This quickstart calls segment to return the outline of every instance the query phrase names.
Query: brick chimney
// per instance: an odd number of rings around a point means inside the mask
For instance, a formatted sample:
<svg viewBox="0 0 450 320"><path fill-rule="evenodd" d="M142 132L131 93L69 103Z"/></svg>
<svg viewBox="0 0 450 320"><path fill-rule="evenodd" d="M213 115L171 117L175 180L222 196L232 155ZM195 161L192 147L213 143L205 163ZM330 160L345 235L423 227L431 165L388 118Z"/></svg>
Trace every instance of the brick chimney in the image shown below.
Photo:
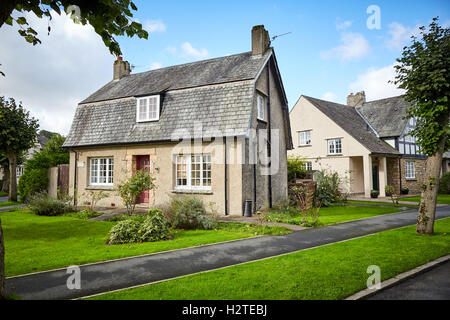
<svg viewBox="0 0 450 320"><path fill-rule="evenodd" d="M351 93L347 98L347 105L353 107L360 106L364 103L366 102L366 98L364 90L355 94Z"/></svg>
<svg viewBox="0 0 450 320"><path fill-rule="evenodd" d="M271 43L269 34L267 30L265 29L264 25L257 25L259 26L254 26L252 29L252 55L260 55L265 53L268 48L269 48Z"/></svg>
<svg viewBox="0 0 450 320"><path fill-rule="evenodd" d="M128 61L123 61L123 59L120 55L114 63L113 72L113 80L118 80L123 77L123 76L128 75L132 72L131 71L130 65Z"/></svg>

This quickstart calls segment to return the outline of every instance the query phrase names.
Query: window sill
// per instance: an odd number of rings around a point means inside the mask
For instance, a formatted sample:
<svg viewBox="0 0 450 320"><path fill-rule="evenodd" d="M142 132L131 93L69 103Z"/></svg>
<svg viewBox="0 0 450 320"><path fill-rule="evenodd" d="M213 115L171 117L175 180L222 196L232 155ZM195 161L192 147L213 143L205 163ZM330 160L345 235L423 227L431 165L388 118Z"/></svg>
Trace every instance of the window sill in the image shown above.
<svg viewBox="0 0 450 320"><path fill-rule="evenodd" d="M332 157L336 157L343 156L342 152L341 154L329 154L326 156Z"/></svg>
<svg viewBox="0 0 450 320"><path fill-rule="evenodd" d="M85 190L97 190L110 191L114 191L114 187L112 186L94 186L92 185L87 187L86 186Z"/></svg>
<svg viewBox="0 0 450 320"><path fill-rule="evenodd" d="M406 181L417 181L417 179L415 178L406 178Z"/></svg>
<svg viewBox="0 0 450 320"><path fill-rule="evenodd" d="M258 118L257 117L257 121L263 122L264 123L268 123L268 121L264 119Z"/></svg>
<svg viewBox="0 0 450 320"><path fill-rule="evenodd" d="M175 189L171 192L173 193L180 194L200 194L211 195L213 194L212 190L203 189L205 190L197 189Z"/></svg>
<svg viewBox="0 0 450 320"><path fill-rule="evenodd" d="M297 147L301 148L308 147L312 147L312 145L310 144L306 144L308 145L300 145Z"/></svg>

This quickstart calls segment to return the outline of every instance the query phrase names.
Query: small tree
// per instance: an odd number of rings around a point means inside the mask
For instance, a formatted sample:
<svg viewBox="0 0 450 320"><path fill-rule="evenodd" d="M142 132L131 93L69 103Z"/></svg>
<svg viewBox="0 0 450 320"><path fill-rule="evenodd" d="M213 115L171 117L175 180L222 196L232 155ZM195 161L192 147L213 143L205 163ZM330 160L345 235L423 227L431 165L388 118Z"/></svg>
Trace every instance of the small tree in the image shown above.
<svg viewBox="0 0 450 320"><path fill-rule="evenodd" d="M298 178L302 178L306 175L305 163L304 159L300 156L289 156L288 159L287 167L288 171L288 180L289 182L293 181Z"/></svg>
<svg viewBox="0 0 450 320"><path fill-rule="evenodd" d="M444 151L450 147L450 142L448 138L450 132L449 123L449 108L450 98L449 94L450 72L450 29L438 26L438 18L434 18L427 31L424 26L420 27L421 40L413 36L412 43L409 47L405 47L396 67L396 78L394 82L398 87L406 90L405 100L411 102L412 106L407 111L407 118L417 118L417 126L410 134L416 137L421 150L424 154L428 155L425 178L423 185L416 230L420 234L433 234L437 197L439 186L439 179Z"/></svg>
<svg viewBox="0 0 450 320"><path fill-rule="evenodd" d="M32 147L35 143L37 134L37 130L39 126L37 120L30 116L29 112L25 110L20 102L18 106L13 98L7 100L3 97L0 97L0 150L6 153L9 161L9 201L17 201L17 185L16 170L17 160L20 153Z"/></svg>
<svg viewBox="0 0 450 320"><path fill-rule="evenodd" d="M136 204L137 200L141 193L148 190L149 191L154 189L157 187L154 183L155 179L147 172L143 170L138 170L133 176L126 181L118 185L118 193L121 198L127 209L127 215L131 215L134 214Z"/></svg>

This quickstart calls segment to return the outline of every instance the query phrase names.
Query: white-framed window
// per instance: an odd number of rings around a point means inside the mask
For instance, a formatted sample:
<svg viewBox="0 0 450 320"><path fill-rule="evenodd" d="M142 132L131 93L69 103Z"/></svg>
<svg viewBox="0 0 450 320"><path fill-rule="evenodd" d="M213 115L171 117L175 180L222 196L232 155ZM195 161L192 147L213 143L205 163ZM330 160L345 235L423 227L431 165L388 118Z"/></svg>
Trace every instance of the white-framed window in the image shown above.
<svg viewBox="0 0 450 320"><path fill-rule="evenodd" d="M175 170L176 178L175 176L176 186L177 189L202 189L211 190L211 154L189 154L187 155L177 155L175 158Z"/></svg>
<svg viewBox="0 0 450 320"><path fill-rule="evenodd" d="M406 162L406 179L415 179L415 162L408 162L410 161Z"/></svg>
<svg viewBox="0 0 450 320"><path fill-rule="evenodd" d="M262 120L265 121L265 99L262 95L258 94L257 95L257 116L258 120Z"/></svg>
<svg viewBox="0 0 450 320"><path fill-rule="evenodd" d="M16 177L18 178L22 176L24 172L24 165L18 165L16 168Z"/></svg>
<svg viewBox="0 0 450 320"><path fill-rule="evenodd" d="M307 171L312 171L312 162L306 162L302 164L303 169Z"/></svg>
<svg viewBox="0 0 450 320"><path fill-rule="evenodd" d="M154 96L144 97L137 99L136 120L137 122L141 122L158 121L160 116L160 98L159 94Z"/></svg>
<svg viewBox="0 0 450 320"><path fill-rule="evenodd" d="M299 132L299 146L310 146L311 144L311 131L301 131L303 132Z"/></svg>
<svg viewBox="0 0 450 320"><path fill-rule="evenodd" d="M114 183L114 158L90 158L89 166L90 165L89 171L90 173L89 181L91 186L112 186Z"/></svg>
<svg viewBox="0 0 450 320"><path fill-rule="evenodd" d="M338 155L342 154L342 142L341 138L336 138L338 139L332 139L328 140L328 154L331 155Z"/></svg>

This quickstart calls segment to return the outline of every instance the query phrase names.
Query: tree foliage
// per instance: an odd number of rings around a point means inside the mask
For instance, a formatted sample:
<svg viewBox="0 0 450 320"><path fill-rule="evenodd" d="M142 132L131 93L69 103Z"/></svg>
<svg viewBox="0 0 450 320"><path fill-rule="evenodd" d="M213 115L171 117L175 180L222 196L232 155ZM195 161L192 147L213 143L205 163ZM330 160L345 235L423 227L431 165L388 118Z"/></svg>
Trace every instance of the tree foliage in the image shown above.
<svg viewBox="0 0 450 320"><path fill-rule="evenodd" d="M130 19L134 16L132 11L138 11L136 6L131 0L92 0L88 1L84 0L2 0L0 4L0 28L4 23L12 26L14 22L20 27L18 31L20 35L28 42L34 45L41 43L37 33L28 23L25 16L20 15L27 12L33 12L37 17L51 20L54 13L59 14L63 11L70 13L73 21L84 25L89 24L93 27L96 33L100 35L104 43L109 49L111 53L117 56L121 55L121 50L119 45L113 36L121 36L125 35L129 37L137 36L146 39L148 38L148 32L144 30L141 24ZM18 17L12 14L15 9L20 13ZM50 34L51 30L49 25L48 31Z"/></svg>
<svg viewBox="0 0 450 320"><path fill-rule="evenodd" d="M448 137L450 130L448 122L449 118L450 80L450 29L439 26L438 18L434 18L427 31L424 26L420 27L420 39L412 36L412 43L409 47L405 47L401 58L397 59L399 64L395 66L397 75L394 82L398 87L406 90L405 100L411 102L412 106L407 111L407 118L417 118L417 126L410 134L416 137L418 144L425 155L431 155L438 151L439 141L446 140L444 150L450 149Z"/></svg>
<svg viewBox="0 0 450 320"><path fill-rule="evenodd" d="M14 98L6 99L2 95L0 98L0 151L7 153L9 149L17 154L30 148L34 145L37 135L38 121L32 117L28 111L27 112L21 103L17 104Z"/></svg>
<svg viewBox="0 0 450 320"><path fill-rule="evenodd" d="M305 165L305 162L303 158L299 156L289 156L288 159L287 163L288 175L288 181L292 181L298 178L302 178L305 176L306 172L304 165Z"/></svg>

